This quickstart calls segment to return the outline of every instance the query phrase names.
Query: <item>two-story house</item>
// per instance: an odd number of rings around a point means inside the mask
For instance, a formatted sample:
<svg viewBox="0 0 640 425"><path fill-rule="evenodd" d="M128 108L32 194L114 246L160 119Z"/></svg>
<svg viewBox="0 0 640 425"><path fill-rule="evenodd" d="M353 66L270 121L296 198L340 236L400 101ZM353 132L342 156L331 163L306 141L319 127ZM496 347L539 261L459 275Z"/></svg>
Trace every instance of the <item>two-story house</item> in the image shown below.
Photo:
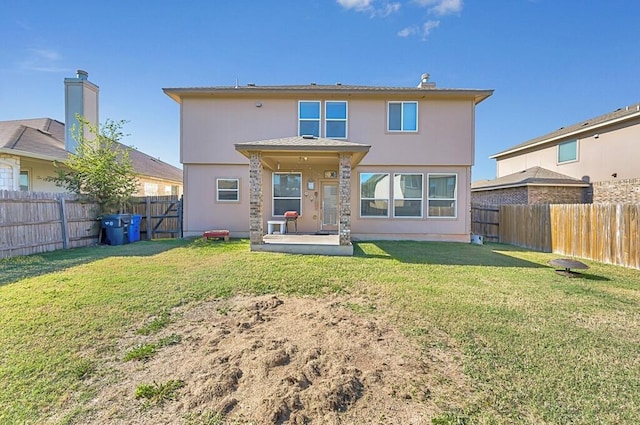
<svg viewBox="0 0 640 425"><path fill-rule="evenodd" d="M286 211L297 211L297 231L302 234L334 234L344 253L352 253L351 239L408 239L470 242L470 177L474 158L475 106L493 94L492 90L436 88L425 73L418 87L384 87L336 85L248 86L192 88L165 88L164 92L180 104L181 145L180 153L184 171L184 235L200 235L209 228L229 229L233 237L250 237L253 250L265 250L265 234L272 230L269 221L283 220Z"/></svg>
<svg viewBox="0 0 640 425"><path fill-rule="evenodd" d="M640 168L638 164L640 132L640 104L635 104L573 124L509 148L490 157L496 160L497 180L474 183L474 199L503 203L513 197L516 186L523 188L526 184L537 187L536 202L556 203L561 202L569 203L589 201L592 197L593 202L640 202ZM586 189L592 185L592 196ZM536 179L534 174L542 177Z"/></svg>

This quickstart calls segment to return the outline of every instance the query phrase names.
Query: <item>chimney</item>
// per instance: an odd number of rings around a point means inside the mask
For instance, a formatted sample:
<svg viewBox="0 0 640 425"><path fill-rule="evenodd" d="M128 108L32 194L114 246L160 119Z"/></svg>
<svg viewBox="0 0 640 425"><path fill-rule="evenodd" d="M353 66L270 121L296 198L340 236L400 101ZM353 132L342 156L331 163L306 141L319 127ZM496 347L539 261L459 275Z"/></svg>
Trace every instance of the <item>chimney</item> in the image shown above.
<svg viewBox="0 0 640 425"><path fill-rule="evenodd" d="M420 84L416 87L426 89L432 89L436 88L436 84L433 82L429 82L430 75L428 73L424 73L423 75L422 73Z"/></svg>
<svg viewBox="0 0 640 425"><path fill-rule="evenodd" d="M80 125L76 118L76 114L82 116L89 122L97 126L99 123L99 87L88 80L88 73L83 70L77 70L76 78L64 78L65 92L65 148L68 152L75 153L76 149L77 143L73 138L73 127L79 128ZM91 138L92 134L85 128L84 133L85 138Z"/></svg>

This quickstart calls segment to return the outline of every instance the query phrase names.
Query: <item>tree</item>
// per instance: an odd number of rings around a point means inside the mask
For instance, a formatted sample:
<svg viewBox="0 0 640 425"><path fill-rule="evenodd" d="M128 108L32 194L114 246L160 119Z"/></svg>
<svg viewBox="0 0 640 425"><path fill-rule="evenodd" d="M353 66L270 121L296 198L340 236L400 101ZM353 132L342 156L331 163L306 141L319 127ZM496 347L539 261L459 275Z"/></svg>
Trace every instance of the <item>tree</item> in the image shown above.
<svg viewBox="0 0 640 425"><path fill-rule="evenodd" d="M75 116L81 125L72 127L72 136L77 145L75 154L69 153L67 161L61 164L54 161L57 176L45 178L71 192L85 196L98 204L100 214L124 211L138 184L135 171L129 155L130 148L125 148L119 142L124 136L122 129L126 121L118 121L108 120L100 127L91 123L81 116ZM86 137L85 128L89 133Z"/></svg>

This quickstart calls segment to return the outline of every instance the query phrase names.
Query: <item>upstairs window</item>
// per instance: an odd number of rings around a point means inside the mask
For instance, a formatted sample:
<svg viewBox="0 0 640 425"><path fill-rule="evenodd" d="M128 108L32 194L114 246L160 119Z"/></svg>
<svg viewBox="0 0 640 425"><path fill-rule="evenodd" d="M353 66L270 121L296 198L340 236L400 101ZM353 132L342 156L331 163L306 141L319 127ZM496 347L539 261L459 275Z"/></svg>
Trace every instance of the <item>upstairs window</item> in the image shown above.
<svg viewBox="0 0 640 425"><path fill-rule="evenodd" d="M347 139L347 102L343 101L325 101L325 137L337 139Z"/></svg>
<svg viewBox="0 0 640 425"><path fill-rule="evenodd" d="M320 138L320 113L321 109L320 105L320 101L299 101L299 113L298 136L307 135L312 135Z"/></svg>
<svg viewBox="0 0 640 425"><path fill-rule="evenodd" d="M417 116L418 118L418 106L417 102L388 102L388 131L393 132L416 132L418 127Z"/></svg>
<svg viewBox="0 0 640 425"><path fill-rule="evenodd" d="M217 192L217 201L228 202L235 202L239 201L239 179L221 178L216 180Z"/></svg>
<svg viewBox="0 0 640 425"><path fill-rule="evenodd" d="M558 144L558 158L557 160L558 164L569 162L577 161L577 152L578 147L577 144L577 140L572 140Z"/></svg>
<svg viewBox="0 0 640 425"><path fill-rule="evenodd" d="M455 218L457 207L457 174L428 174L428 217L446 217Z"/></svg>

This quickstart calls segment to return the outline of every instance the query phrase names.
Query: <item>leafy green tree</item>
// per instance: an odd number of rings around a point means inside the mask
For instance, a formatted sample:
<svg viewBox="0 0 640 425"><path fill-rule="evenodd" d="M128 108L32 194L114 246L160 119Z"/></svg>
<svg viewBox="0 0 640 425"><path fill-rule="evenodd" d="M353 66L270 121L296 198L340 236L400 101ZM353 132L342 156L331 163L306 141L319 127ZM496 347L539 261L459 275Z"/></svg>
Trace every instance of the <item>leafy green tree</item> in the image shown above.
<svg viewBox="0 0 640 425"><path fill-rule="evenodd" d="M101 126L94 125L82 117L76 116L80 126L72 126L72 136L77 145L75 154L70 153L66 162L62 163L53 162L56 169L56 176L46 178L58 186L63 187L69 191L86 197L98 204L100 214L123 212L137 188L138 183L133 165L129 155L130 148L125 148L119 142L124 136L122 129L126 121L118 121L108 120ZM90 135L85 136L85 127Z"/></svg>

